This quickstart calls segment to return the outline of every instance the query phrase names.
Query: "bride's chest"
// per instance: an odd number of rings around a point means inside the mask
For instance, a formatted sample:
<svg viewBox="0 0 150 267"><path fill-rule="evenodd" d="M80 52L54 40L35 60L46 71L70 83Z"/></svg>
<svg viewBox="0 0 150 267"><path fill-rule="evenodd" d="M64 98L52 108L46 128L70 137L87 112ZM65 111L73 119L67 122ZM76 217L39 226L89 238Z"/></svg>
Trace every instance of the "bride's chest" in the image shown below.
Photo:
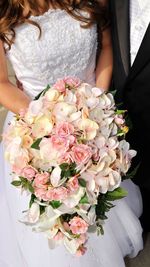
<svg viewBox="0 0 150 267"><path fill-rule="evenodd" d="M58 61L58 65L60 62L60 58L63 62L63 60L71 58L75 60L78 58L83 57L88 59L92 53L93 48L97 40L97 30L95 25L90 28L86 28L81 27L81 23L73 18L63 11L58 11L49 13L48 11L45 15L38 17L31 17L33 21L37 22L41 29L41 37L40 34L39 28L34 25L29 24L25 24L20 26L16 28L16 37L15 42L12 47L9 53L21 57L20 60L34 63L51 60Z"/></svg>

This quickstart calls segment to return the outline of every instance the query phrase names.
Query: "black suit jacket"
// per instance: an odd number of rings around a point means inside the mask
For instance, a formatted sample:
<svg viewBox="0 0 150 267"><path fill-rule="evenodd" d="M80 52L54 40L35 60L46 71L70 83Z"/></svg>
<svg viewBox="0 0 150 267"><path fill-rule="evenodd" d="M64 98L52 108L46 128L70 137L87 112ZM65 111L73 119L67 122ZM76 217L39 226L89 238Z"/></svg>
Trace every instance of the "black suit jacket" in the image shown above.
<svg viewBox="0 0 150 267"><path fill-rule="evenodd" d="M128 139L132 147L138 151L138 154L134 162L134 166L140 162L141 164L139 169L134 179L136 183L140 185L140 187L148 189L150 193L150 24L147 30L144 38L132 67L130 67L130 41L129 0L110 0L110 8L112 28L112 37L114 53L114 73L113 78L114 86L117 91L116 100L118 103L123 102L123 106L128 110L133 126L133 130L131 130L128 136Z"/></svg>

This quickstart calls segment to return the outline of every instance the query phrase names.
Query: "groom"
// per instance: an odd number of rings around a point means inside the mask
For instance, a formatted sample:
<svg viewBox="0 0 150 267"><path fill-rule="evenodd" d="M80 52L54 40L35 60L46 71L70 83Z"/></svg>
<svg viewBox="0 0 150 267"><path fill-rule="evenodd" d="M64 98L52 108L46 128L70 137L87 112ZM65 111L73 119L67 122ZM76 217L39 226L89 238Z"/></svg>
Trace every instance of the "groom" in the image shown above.
<svg viewBox="0 0 150 267"><path fill-rule="evenodd" d="M128 139L132 147L138 151L138 154L134 163L136 167L140 162L140 166L134 178L134 182L140 186L143 199L143 214L140 220L145 231L150 231L150 152L150 0L110 0L111 19L112 27L112 34L114 54L114 76L113 80L116 91L117 89L116 99L118 103L123 103L123 107L127 109L132 122L133 127L129 134Z"/></svg>

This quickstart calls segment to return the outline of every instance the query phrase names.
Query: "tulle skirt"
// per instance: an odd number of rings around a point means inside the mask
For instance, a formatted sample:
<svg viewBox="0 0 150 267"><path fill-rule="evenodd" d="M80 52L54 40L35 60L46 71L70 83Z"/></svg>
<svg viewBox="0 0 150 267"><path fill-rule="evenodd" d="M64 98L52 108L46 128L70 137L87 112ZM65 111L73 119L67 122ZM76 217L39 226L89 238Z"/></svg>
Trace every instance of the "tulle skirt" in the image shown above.
<svg viewBox="0 0 150 267"><path fill-rule="evenodd" d="M11 172L9 164L5 161L3 144L1 142L0 147L0 267L125 267L124 256L135 257L143 247L142 234L142 229L138 218L141 214L142 210L142 204L141 195L138 187L130 180L124 181L121 185L128 190L128 196L125 198L116 202L114 208L109 212L108 217L104 225L104 236L98 236L94 233L90 233L87 245L87 251L85 255L79 258L69 254L63 246L61 246L53 250L49 249L47 240L43 233L34 233L31 228L24 225L20 220L22 217L22 211L27 211L29 198L26 194L21 195L19 189L17 189L11 185ZM13 115L10 112L7 117L5 125L7 125Z"/></svg>

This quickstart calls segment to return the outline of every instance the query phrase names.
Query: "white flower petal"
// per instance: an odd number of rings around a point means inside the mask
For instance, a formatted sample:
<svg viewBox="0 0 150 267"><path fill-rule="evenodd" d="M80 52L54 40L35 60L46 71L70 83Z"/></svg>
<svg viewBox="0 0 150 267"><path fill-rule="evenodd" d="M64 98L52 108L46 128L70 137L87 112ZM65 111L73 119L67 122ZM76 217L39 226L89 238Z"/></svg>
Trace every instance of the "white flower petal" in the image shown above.
<svg viewBox="0 0 150 267"><path fill-rule="evenodd" d="M74 208L75 206L79 204L80 199L84 196L85 192L85 188L79 187L78 191L74 194L69 197L63 201L66 206L70 208Z"/></svg>
<svg viewBox="0 0 150 267"><path fill-rule="evenodd" d="M73 240L69 240L69 239L65 237L64 240L64 244L66 248L72 255L76 254L77 251L79 246L78 242L74 239Z"/></svg>
<svg viewBox="0 0 150 267"><path fill-rule="evenodd" d="M54 227L55 228L49 229L49 230L45 232L47 238L49 239L53 239L56 234L57 234L58 230L58 229Z"/></svg>
<svg viewBox="0 0 150 267"><path fill-rule="evenodd" d="M103 94L104 92L105 91L101 88L93 87L92 89L92 93L95 94L93 95L97 97Z"/></svg>
<svg viewBox="0 0 150 267"><path fill-rule="evenodd" d="M37 203L33 203L27 214L27 216L29 223L35 223L39 220L40 214L40 209L38 204Z"/></svg>
<svg viewBox="0 0 150 267"><path fill-rule="evenodd" d="M61 169L58 165L57 167L55 167L51 174L50 178L51 182L51 184L55 187L57 187L60 181L61 177Z"/></svg>

